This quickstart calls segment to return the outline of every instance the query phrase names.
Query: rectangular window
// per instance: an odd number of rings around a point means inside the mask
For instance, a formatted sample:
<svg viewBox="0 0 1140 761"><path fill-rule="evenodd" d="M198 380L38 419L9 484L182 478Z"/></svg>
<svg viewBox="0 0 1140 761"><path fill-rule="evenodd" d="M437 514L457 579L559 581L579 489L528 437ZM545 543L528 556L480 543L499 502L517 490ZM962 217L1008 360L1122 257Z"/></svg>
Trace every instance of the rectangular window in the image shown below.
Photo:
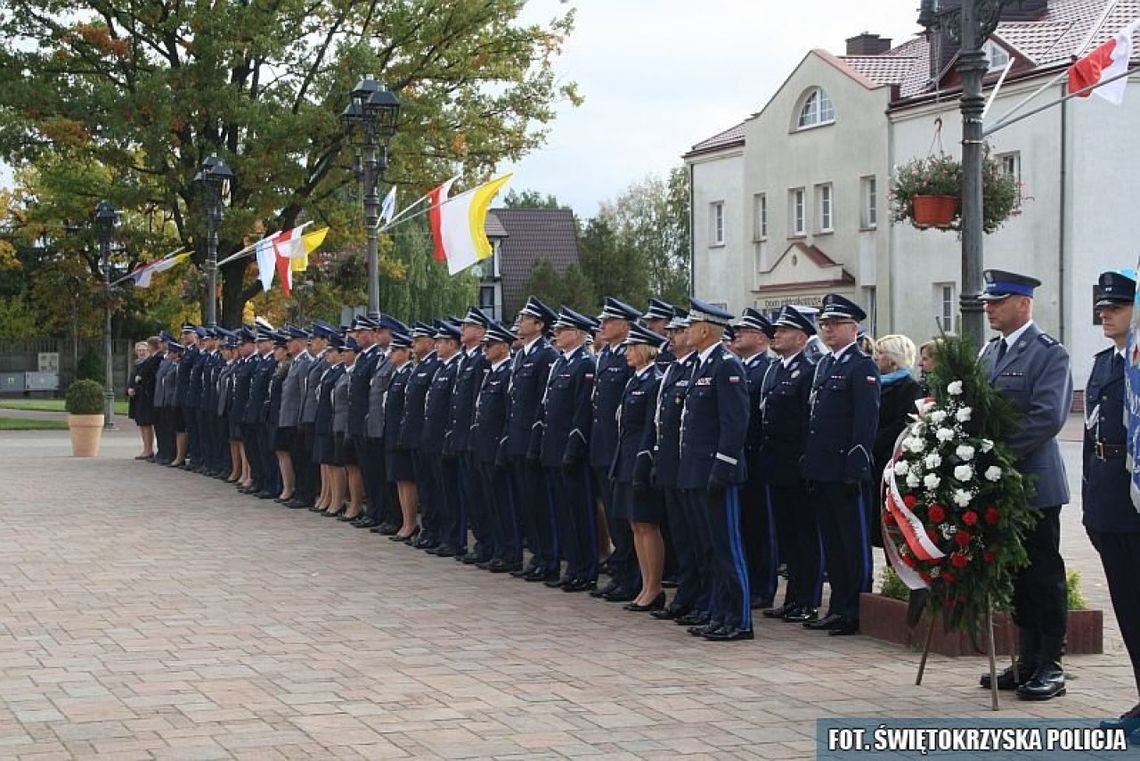
<svg viewBox="0 0 1140 761"><path fill-rule="evenodd" d="M833 232L833 200L832 185L829 183L817 185L815 189L816 193L819 228L819 232L824 233Z"/></svg>
<svg viewBox="0 0 1140 761"><path fill-rule="evenodd" d="M806 235L806 223L805 188L797 188L789 191L789 228L791 231L791 236L802 236Z"/></svg>
<svg viewBox="0 0 1140 761"><path fill-rule="evenodd" d="M724 244L724 213L723 202L718 201L710 204L710 245L719 246Z"/></svg>
<svg viewBox="0 0 1140 761"><path fill-rule="evenodd" d="M935 283L936 317L937 322L943 332L952 333L957 333L957 310L956 287L954 283Z"/></svg>
<svg viewBox="0 0 1140 761"><path fill-rule="evenodd" d="M768 234L768 226L766 193L754 194L754 240L758 241L766 239Z"/></svg>
<svg viewBox="0 0 1140 761"><path fill-rule="evenodd" d="M862 213L861 226L864 229L875 229L877 226L877 185L875 176L866 176L861 178Z"/></svg>
<svg viewBox="0 0 1140 761"><path fill-rule="evenodd" d="M495 287L492 285L485 285L480 287L479 296L479 308L487 311L493 311L495 306Z"/></svg>
<svg viewBox="0 0 1140 761"><path fill-rule="evenodd" d="M1011 153L998 154L996 157L1000 165L1002 173L1013 180L1017 186L1017 196L1015 208L1020 208L1022 198L1021 187L1021 177L1020 173L1021 167L1020 156L1020 152L1009 152Z"/></svg>

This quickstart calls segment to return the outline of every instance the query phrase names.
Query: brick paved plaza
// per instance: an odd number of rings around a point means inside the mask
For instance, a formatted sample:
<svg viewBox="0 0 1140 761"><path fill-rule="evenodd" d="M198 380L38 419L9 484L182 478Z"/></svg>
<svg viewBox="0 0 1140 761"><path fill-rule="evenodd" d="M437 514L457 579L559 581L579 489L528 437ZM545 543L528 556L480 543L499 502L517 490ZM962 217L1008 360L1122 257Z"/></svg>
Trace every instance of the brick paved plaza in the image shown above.
<svg viewBox="0 0 1140 761"><path fill-rule="evenodd" d="M923 687L913 686L918 654L861 637L831 637L760 619L755 642L721 644L695 640L680 628L580 595L570 595L460 566L312 514L239 495L222 482L131 460L139 444L132 428L107 436L99 459L72 460L66 432L0 433L0 551L4 560L0 607L0 758L107 758L557 758L592 755L608 758L670 758L685 754L718 758L798 758L814 756L815 717L988 716L989 695L975 685L985 659L933 657ZM1106 616L1106 655L1069 658L1069 695L1042 705L1005 701L1004 715L1097 716L1116 714L1135 703L1131 674L1110 611ZM1079 506L1065 511L1066 559L1082 573L1090 605L1107 607L1103 575L1079 524ZM1065 444L1076 482L1078 444Z"/></svg>

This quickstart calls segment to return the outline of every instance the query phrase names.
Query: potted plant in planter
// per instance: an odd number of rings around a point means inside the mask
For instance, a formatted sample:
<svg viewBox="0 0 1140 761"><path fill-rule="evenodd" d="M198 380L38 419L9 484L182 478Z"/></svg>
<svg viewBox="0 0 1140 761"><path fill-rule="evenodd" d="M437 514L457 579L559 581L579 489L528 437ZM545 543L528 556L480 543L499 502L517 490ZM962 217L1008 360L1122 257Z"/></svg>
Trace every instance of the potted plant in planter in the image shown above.
<svg viewBox="0 0 1140 761"><path fill-rule="evenodd" d="M67 392L65 404L68 415L68 424L71 436L73 456L80 457L94 457L98 454L104 422L103 403L103 386L94 380L79 380L71 384Z"/></svg>
<svg viewBox="0 0 1140 761"><path fill-rule="evenodd" d="M899 222L908 221L919 229L930 228L960 230L960 203L962 184L962 165L957 159L941 155L914 159L898 167L891 183L892 219ZM986 234L996 231L1016 210L1018 198L1018 183L1004 172L999 162L991 157L987 151L983 159L983 229Z"/></svg>

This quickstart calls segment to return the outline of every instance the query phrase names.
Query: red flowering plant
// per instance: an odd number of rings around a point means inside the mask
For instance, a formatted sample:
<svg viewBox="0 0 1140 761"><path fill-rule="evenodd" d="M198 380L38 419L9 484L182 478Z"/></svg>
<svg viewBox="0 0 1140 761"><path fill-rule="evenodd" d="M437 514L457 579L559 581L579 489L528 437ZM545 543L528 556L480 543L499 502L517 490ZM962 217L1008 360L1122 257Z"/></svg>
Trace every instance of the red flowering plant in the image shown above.
<svg viewBox="0 0 1140 761"><path fill-rule="evenodd" d="M1022 539L1037 518L1028 501L1033 487L1015 467L1015 458L1003 441L1017 426L1017 414L987 381L974 349L966 339L945 335L935 347L935 368L928 379L933 396L919 402L918 412L897 442L894 457L884 470L885 495L882 516L884 546L892 565L910 589L929 589L928 605L931 613L942 615L946 628L966 632L975 638L991 604L998 610L1010 607L1015 572L1028 563Z"/></svg>

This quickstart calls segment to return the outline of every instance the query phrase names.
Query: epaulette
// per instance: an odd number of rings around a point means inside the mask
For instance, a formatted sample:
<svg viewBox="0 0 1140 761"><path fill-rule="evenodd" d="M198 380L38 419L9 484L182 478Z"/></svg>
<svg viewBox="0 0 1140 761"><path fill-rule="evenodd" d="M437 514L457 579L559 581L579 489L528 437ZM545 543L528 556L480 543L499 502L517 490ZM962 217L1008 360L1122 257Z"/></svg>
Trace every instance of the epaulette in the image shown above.
<svg viewBox="0 0 1140 761"><path fill-rule="evenodd" d="M1046 333L1042 333L1038 336L1038 340L1047 346L1051 347L1060 343L1055 339Z"/></svg>
<svg viewBox="0 0 1140 761"><path fill-rule="evenodd" d="M1116 349L1114 346L1110 346L1096 353L1093 357L1099 357L1103 355L1108 355L1116 351Z"/></svg>

